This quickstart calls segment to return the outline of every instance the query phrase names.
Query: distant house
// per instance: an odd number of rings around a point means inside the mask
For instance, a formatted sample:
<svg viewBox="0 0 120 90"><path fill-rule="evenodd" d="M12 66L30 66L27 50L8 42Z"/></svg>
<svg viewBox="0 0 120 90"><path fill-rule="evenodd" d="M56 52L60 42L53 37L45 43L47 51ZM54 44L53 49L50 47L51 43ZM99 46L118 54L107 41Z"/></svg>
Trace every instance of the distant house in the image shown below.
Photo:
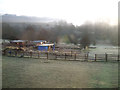
<svg viewBox="0 0 120 90"><path fill-rule="evenodd" d="M22 47L24 46L27 41L25 40L12 40L10 43L14 45L16 45Z"/></svg>
<svg viewBox="0 0 120 90"><path fill-rule="evenodd" d="M22 40L13 40L10 42L12 45L13 46L17 46L21 47L26 46L26 47L31 46L33 46L33 48L36 48L40 51L48 51L55 50L55 45L53 44L47 44L49 43L45 40L38 40L34 41Z"/></svg>
<svg viewBox="0 0 120 90"><path fill-rule="evenodd" d="M15 43L22 43L26 41L27 40L13 40L10 42Z"/></svg>
<svg viewBox="0 0 120 90"><path fill-rule="evenodd" d="M38 50L43 51L48 51L55 50L55 45L53 44L42 44L37 46L38 48Z"/></svg>
<svg viewBox="0 0 120 90"><path fill-rule="evenodd" d="M31 42L33 43L37 46L43 44L44 44L48 41L44 40L36 40Z"/></svg>
<svg viewBox="0 0 120 90"><path fill-rule="evenodd" d="M10 40L4 39L0 39L0 43L10 43Z"/></svg>

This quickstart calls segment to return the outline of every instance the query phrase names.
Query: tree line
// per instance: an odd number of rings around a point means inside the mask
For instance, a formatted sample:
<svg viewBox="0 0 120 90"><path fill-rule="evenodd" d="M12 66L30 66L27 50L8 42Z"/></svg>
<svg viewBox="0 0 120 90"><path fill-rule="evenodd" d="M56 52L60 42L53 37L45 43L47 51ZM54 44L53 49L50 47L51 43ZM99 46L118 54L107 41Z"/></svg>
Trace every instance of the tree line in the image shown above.
<svg viewBox="0 0 120 90"><path fill-rule="evenodd" d="M15 39L30 40L47 40L51 42L55 42L57 43L62 42L67 43L80 44L83 46L81 47L89 46L91 44L95 45L98 41L108 41L111 43L109 44L117 45L118 43L118 33L117 24L116 26L112 26L106 23L102 23L98 22L93 24L91 23L86 23L82 25L78 26L76 26L70 23L63 22L59 22L51 26L49 23L44 24L44 28L41 24L29 23L2 23L2 38L4 39L17 40Z"/></svg>

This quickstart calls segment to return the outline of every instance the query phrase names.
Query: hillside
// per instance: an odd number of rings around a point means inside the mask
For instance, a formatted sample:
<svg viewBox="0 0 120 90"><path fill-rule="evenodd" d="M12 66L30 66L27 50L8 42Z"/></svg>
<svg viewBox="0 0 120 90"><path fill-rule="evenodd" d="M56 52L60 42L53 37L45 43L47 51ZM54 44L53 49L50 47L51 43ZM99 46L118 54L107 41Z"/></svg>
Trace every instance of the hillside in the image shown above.
<svg viewBox="0 0 120 90"><path fill-rule="evenodd" d="M33 23L37 23L40 22L38 23L42 22L45 23L57 21L57 19L50 18L46 17L37 17L23 16L19 16L11 14L6 14L2 15L2 22L17 22L22 23L20 22L29 23L27 22L31 23L29 22Z"/></svg>

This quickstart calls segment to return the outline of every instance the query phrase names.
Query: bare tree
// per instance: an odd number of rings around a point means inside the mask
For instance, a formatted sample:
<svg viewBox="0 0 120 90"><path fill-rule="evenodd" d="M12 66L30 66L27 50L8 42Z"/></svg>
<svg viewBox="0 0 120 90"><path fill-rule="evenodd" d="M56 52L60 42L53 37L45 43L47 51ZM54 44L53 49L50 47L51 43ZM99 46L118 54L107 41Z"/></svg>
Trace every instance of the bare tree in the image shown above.
<svg viewBox="0 0 120 90"><path fill-rule="evenodd" d="M35 31L32 26L28 26L25 31L24 30L22 37L21 35L21 39L30 40L35 40L36 37L35 32Z"/></svg>

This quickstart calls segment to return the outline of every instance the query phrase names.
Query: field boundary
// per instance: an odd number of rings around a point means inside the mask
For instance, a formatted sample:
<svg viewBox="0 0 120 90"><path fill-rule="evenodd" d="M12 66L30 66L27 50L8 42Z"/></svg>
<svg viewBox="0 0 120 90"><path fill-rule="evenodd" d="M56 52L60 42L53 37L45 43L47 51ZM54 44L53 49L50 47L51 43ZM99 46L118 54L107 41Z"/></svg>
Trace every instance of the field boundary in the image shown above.
<svg viewBox="0 0 120 90"><path fill-rule="evenodd" d="M15 57L24 58L26 57L31 58L43 59L56 60L61 60L61 59L65 60L84 61L96 61L94 62L99 61L107 61L105 62L110 61L118 61L119 63L120 59L120 55L118 54L119 55L115 54L106 54L108 53L104 54L95 54L92 56L89 55L89 53L80 53L66 52L57 52L53 51L55 52L41 51L4 51L6 52L2 52L2 55Z"/></svg>

